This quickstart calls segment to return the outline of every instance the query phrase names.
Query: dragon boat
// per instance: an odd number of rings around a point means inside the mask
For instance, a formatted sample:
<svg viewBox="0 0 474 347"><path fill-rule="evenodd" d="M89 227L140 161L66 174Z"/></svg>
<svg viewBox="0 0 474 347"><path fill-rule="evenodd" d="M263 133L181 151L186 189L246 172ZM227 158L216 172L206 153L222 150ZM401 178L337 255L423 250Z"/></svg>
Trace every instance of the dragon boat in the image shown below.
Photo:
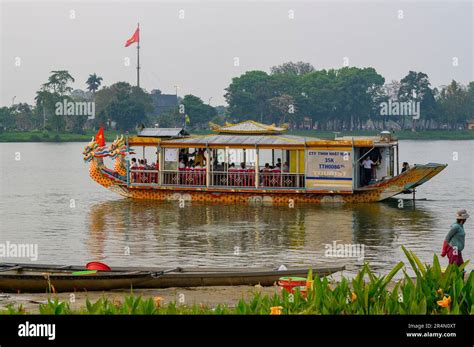
<svg viewBox="0 0 474 347"><path fill-rule="evenodd" d="M441 172L448 165L439 163L416 164L400 173L398 141L391 132L383 131L377 136L364 136L336 137L332 140L286 134L288 126L265 125L251 120L235 124L227 123L222 126L211 123L212 135L191 135L183 128L142 128L137 134L117 137L108 147L93 137L83 151L84 160L89 163L89 175L95 182L127 198L135 199L201 201L220 203L252 203L291 204L314 203L360 203L381 201L402 193L411 192ZM369 174L361 165L367 157L374 163ZM112 158L113 168L105 166L105 158Z"/></svg>

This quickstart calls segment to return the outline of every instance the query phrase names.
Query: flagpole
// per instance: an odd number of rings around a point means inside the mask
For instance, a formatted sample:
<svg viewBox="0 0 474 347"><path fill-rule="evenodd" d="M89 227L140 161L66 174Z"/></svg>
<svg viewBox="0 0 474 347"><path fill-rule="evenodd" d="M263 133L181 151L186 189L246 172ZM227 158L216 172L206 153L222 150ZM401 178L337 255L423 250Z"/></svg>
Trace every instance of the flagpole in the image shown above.
<svg viewBox="0 0 474 347"><path fill-rule="evenodd" d="M140 68L139 52L140 48L140 33L139 33L137 45L137 87L140 87L140 72L139 74ZM138 30L139 28L139 22L138 24Z"/></svg>

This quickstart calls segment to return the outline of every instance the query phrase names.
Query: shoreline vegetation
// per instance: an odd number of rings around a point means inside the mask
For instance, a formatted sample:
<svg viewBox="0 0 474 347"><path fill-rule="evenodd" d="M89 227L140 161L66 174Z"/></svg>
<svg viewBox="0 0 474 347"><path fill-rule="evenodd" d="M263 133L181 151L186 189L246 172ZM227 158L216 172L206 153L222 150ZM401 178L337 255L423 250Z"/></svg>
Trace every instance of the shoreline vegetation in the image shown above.
<svg viewBox="0 0 474 347"><path fill-rule="evenodd" d="M342 135L374 135L383 130L394 130L400 139L474 139L474 131L467 131L474 123L474 81L465 84L452 80L448 85L432 86L427 74L419 71L410 71L400 80L388 81L372 67L342 67L338 69L317 70L309 63L300 61L285 63L271 67L270 71L252 70L233 77L230 83L223 91L226 105L211 106L212 96L206 100L191 94L179 96L176 88L176 94L164 94L158 89L147 90L123 81L118 81L109 85L102 85L102 78L93 72L85 82L86 89L76 89L71 86L77 80L66 70L52 70L47 80L36 90L33 103L21 102L15 103L14 96L11 105L0 107L0 142L60 142L89 140L92 129L104 128L106 132L115 133L114 129L132 133L138 128L150 127L175 128L186 126L204 133L211 123L217 124L234 123L251 120L266 124L287 124L291 134L333 138L336 130Z"/></svg>
<svg viewBox="0 0 474 347"><path fill-rule="evenodd" d="M277 315L284 314L349 314L353 315L364 314L421 314L428 315L451 314L474 314L474 272L470 271L469 275L465 275L463 271L468 262L460 266L450 264L443 272L438 257L434 255L432 264L423 264L414 253L402 247L416 278L411 278L408 274L404 262L400 261L387 275L377 276L366 263L352 280L343 277L339 282L332 282L326 277L312 276L312 270L308 274L305 287L301 287L291 294L284 290L278 291L276 286L268 288L256 288L245 296L241 287L234 291L228 289L234 296L234 304L225 303L223 297L218 295L211 304L201 297L197 296L192 304L187 305L183 291L200 290L195 288L179 289L176 294L176 288L161 291L168 297L157 296L135 295L132 291L128 293L108 292L99 297L95 295L96 300L90 301L88 295L95 297L90 293L75 293L78 297L83 296L80 302L72 304L70 300L72 293L55 294L53 285L47 294L47 300L35 301L38 305L35 309L27 308L22 304L11 303L0 309L0 314L27 314L36 313L48 315L79 314L171 314L175 315L188 314L196 315L223 314ZM392 279L402 270L402 279L396 281ZM208 292L208 297L213 297L216 293ZM235 298L240 291L241 299ZM175 299L169 301L170 296Z"/></svg>
<svg viewBox="0 0 474 347"><path fill-rule="evenodd" d="M85 142L90 141L91 137L95 135L95 130L86 131L83 133L71 133L48 131L24 131L0 132L0 142ZM430 130L414 132L407 130L394 131L394 135L400 140L474 140L474 130ZM334 132L330 131L308 130L289 130L288 134L292 135L314 137L325 139L332 139L336 136L375 136L380 134L380 131L375 131L363 130ZM115 130L108 130L106 133L106 141L110 142L118 135L123 133ZM190 130L191 134L200 135L210 134L210 131L197 130L197 131ZM134 133L129 134L134 136Z"/></svg>

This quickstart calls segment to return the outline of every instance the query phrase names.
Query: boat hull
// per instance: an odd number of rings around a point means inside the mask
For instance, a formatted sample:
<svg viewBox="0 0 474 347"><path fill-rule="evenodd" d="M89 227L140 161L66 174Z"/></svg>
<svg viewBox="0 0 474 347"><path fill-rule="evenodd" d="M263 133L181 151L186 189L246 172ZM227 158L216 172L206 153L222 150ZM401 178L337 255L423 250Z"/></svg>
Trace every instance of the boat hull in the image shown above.
<svg viewBox="0 0 474 347"><path fill-rule="evenodd" d="M178 268L170 272L162 273L167 269L151 268L116 268L112 271L101 271L96 274L77 276L72 275L72 271L82 271L84 267L70 266L65 269L57 266L39 265L28 265L23 266L18 270L10 270L6 267L0 271L0 291L7 292L48 292L99 291L122 289L158 288L179 287L222 286L253 285L271 286L282 276L297 276L306 277L308 272L309 268L298 268L281 271L273 269L250 269L198 268L192 269ZM345 267L313 267L313 274L323 277L339 271L343 271Z"/></svg>
<svg viewBox="0 0 474 347"><path fill-rule="evenodd" d="M343 203L364 203L381 201L406 191L417 187L426 182L441 172L448 165L442 164L428 164L424 165L417 165L402 174L375 184L353 191L326 191L282 189L227 188L182 186L132 186L128 187L115 181L107 181L107 184L102 184L100 179L96 181L111 190L127 198L166 201L193 201L219 203L277 204L277 205L300 204ZM99 175L95 174L93 178Z"/></svg>

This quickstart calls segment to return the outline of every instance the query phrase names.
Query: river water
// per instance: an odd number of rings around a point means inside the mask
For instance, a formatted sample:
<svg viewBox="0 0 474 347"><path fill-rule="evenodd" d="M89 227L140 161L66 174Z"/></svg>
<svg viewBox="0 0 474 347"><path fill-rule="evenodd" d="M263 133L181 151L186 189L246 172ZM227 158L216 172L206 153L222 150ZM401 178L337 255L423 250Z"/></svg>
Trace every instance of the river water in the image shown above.
<svg viewBox="0 0 474 347"><path fill-rule="evenodd" d="M176 202L135 201L127 200L99 186L89 178L87 165L82 160L83 143L0 143L1 158L0 242L38 244L38 263L84 264L93 260L105 261L110 265L163 266L197 266L248 267L290 265L346 265L348 275L353 274L364 261L369 261L377 272L385 272L404 258L401 244L412 250L424 261L430 262L434 252L438 252L457 209L465 208L474 216L474 141L400 141L400 160L411 164L433 162L448 163L447 169L418 189L415 207L408 196L380 203L339 206L335 205L284 207L187 203L183 209ZM327 257L326 244L364 244L363 253L364 259ZM465 259L472 259L474 239L474 217L465 224L466 246L463 254ZM27 262L31 260L9 257L0 261Z"/></svg>

